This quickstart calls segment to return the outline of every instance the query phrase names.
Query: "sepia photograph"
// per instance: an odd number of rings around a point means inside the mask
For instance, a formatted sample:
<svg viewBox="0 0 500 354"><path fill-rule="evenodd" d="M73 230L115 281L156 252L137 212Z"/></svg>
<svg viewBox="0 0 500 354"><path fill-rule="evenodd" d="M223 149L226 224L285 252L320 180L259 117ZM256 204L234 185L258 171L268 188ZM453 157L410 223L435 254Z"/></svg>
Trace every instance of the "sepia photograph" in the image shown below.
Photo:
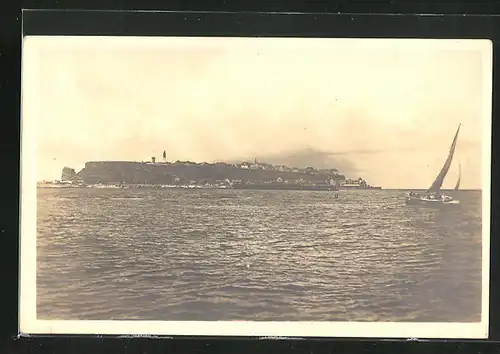
<svg viewBox="0 0 500 354"><path fill-rule="evenodd" d="M26 36L22 48L20 297L20 331L25 334L78 334L425 338L484 338L488 337L492 83L492 46L489 40L211 37Z"/></svg>

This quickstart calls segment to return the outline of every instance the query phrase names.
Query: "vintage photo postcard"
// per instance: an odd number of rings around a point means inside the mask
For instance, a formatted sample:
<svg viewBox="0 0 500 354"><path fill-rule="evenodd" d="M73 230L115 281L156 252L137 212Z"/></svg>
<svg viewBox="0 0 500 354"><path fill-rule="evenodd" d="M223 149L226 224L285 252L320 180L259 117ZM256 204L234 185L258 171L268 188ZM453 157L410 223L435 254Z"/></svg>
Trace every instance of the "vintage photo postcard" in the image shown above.
<svg viewBox="0 0 500 354"><path fill-rule="evenodd" d="M20 330L22 334L80 334L418 338L484 338L488 337L492 78L492 44L486 40L284 38L28 36L23 39L22 68Z"/></svg>

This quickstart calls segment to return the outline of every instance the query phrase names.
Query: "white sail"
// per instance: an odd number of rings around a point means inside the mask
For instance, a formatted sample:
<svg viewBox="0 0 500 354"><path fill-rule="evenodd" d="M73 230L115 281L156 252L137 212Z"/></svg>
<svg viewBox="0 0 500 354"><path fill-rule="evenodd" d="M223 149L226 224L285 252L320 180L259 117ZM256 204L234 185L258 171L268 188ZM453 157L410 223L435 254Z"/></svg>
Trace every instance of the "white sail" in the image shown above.
<svg viewBox="0 0 500 354"><path fill-rule="evenodd" d="M451 165L457 142L458 135L461 125L460 123L455 135L450 148L448 156L441 170L432 184L427 191L429 193L434 193L438 195L440 194L440 190L442 186L445 177Z"/></svg>

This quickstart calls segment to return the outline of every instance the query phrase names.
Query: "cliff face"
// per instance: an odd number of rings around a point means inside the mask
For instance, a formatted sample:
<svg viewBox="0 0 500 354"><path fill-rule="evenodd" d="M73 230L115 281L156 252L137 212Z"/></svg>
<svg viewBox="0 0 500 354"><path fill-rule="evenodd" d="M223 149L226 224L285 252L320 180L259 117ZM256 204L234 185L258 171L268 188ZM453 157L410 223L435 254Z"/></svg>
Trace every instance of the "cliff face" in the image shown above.
<svg viewBox="0 0 500 354"><path fill-rule="evenodd" d="M76 173L74 169L68 167L64 167L61 174L61 181L69 181L76 177Z"/></svg>
<svg viewBox="0 0 500 354"><path fill-rule="evenodd" d="M105 183L112 184L167 184L186 183L192 181L199 183L213 183L221 180L262 181L274 181L278 179L287 180L301 180L313 183L323 183L327 180L332 179L338 181L346 179L341 175L334 175L323 173L303 173L269 170L258 170L239 168L226 164L205 164L183 163L152 163L108 161L100 162L87 162L84 169L77 173L76 178L87 184Z"/></svg>

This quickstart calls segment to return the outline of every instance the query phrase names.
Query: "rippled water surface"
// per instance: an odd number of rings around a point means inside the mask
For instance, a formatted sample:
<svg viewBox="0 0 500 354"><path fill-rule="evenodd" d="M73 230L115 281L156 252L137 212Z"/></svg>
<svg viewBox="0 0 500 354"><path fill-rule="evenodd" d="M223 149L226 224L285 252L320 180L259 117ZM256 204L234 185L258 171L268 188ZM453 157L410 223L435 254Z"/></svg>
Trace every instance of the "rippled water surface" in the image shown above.
<svg viewBox="0 0 500 354"><path fill-rule="evenodd" d="M438 208L419 208L404 205L404 191L343 191L337 200L328 192L280 191L101 189L38 189L37 272L37 310L39 319L235 320L412 321L480 321L481 300L481 193L464 191L453 193L462 203Z"/></svg>

